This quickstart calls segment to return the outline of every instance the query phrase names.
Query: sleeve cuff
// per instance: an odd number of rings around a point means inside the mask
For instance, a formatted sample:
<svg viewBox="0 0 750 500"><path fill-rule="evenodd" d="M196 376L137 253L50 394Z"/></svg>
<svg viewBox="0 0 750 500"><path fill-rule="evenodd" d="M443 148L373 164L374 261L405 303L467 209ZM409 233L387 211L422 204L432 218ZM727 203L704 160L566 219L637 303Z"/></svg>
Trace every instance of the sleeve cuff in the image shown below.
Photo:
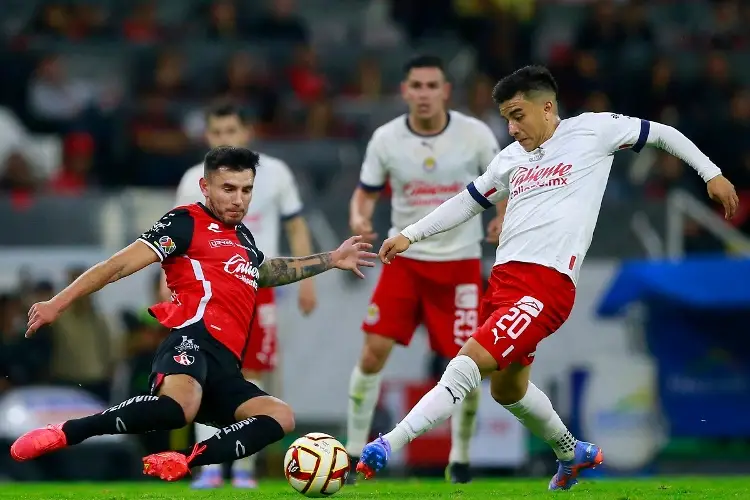
<svg viewBox="0 0 750 500"><path fill-rule="evenodd" d="M147 245L157 256L160 262L164 261L164 257L162 254L152 243L147 240L143 238L138 238L137 241L139 241Z"/></svg>

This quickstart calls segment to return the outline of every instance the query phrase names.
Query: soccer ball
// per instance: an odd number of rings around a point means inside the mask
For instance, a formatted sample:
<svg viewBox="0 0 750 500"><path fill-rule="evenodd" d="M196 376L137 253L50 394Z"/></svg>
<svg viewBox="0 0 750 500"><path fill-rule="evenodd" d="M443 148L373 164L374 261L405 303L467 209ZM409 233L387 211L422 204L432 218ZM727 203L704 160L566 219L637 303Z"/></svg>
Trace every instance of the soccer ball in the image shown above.
<svg viewBox="0 0 750 500"><path fill-rule="evenodd" d="M343 445L332 436L322 433L309 433L295 440L290 446L284 458L284 471L286 479L293 488L306 497L317 498L333 495L342 489L346 481L350 468L350 459Z"/></svg>

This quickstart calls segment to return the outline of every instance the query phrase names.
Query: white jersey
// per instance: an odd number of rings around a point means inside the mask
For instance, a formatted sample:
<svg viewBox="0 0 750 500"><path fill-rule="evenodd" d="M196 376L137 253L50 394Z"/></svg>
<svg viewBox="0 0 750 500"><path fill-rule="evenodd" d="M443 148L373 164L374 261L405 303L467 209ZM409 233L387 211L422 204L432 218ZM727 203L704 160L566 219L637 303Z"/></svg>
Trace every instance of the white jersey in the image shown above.
<svg viewBox="0 0 750 500"><path fill-rule="evenodd" d="M360 186L367 191L375 191L383 188L389 181L392 192L391 236L425 216L441 204L463 190L471 181L484 172L487 166L500 149L497 140L489 127L479 120L455 111L449 111L447 126L441 133L430 136L422 136L412 131L404 114L378 128L374 133L368 145L360 176ZM417 260L434 261L451 261L481 257L480 242L483 236L481 218L477 217L459 227L414 244L403 255Z"/></svg>
<svg viewBox="0 0 750 500"><path fill-rule="evenodd" d="M491 204L507 196L508 203L496 257L496 265L511 261L529 262L551 267L577 281L581 264L590 246L613 160L613 153L622 149L640 150L648 142L650 121L609 113L585 113L576 117L562 120L551 138L534 151L528 153L516 142L505 148L492 162L487 171L470 186L468 191L479 204L486 208Z"/></svg>
<svg viewBox="0 0 750 500"><path fill-rule="evenodd" d="M260 153L260 160L254 185L252 197L247 214L242 221L253 234L257 245L266 256L279 256L281 221L289 219L300 214L303 207L294 177L288 165L280 160ZM203 176L204 167L202 163L192 167L185 172L178 186L176 206L204 201L198 182Z"/></svg>

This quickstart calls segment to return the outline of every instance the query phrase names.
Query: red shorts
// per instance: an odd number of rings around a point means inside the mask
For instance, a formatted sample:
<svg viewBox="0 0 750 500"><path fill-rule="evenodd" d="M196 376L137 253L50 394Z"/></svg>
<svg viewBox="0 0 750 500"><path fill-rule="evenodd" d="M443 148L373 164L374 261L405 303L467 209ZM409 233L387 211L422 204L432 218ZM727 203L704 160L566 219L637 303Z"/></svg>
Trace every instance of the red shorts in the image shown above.
<svg viewBox="0 0 750 500"><path fill-rule="evenodd" d="M524 365L530 365L539 342L559 329L567 319L573 307L575 296L575 286L569 277L551 268L536 264L517 262L510 262L493 267L489 282L489 287L482 300L480 311L480 326L473 336L483 347L489 351L498 363L498 369L502 369L515 362Z"/></svg>
<svg viewBox="0 0 750 500"><path fill-rule="evenodd" d="M478 308L482 280L480 259L440 262L421 261L399 256L388 265L384 265L362 326L364 332L390 338L402 345L408 345L417 327L423 323L428 331L431 349L444 357L454 357L478 326Z"/></svg>
<svg viewBox="0 0 750 500"><path fill-rule="evenodd" d="M242 368L246 370L250 370L262 372L271 371L276 367L277 324L276 308L273 288L259 288L256 297L256 310L250 334L249 342L243 359Z"/></svg>

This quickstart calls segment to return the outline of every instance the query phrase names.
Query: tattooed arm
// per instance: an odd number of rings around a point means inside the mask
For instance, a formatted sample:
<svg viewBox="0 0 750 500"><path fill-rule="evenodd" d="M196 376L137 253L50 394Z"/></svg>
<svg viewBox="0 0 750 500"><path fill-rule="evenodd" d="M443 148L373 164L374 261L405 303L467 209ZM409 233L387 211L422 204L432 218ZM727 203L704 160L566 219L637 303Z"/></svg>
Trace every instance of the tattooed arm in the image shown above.
<svg viewBox="0 0 750 500"><path fill-rule="evenodd" d="M296 282L316 275L334 268L335 266L333 252L328 252L302 257L282 257L269 259L263 262L259 269L260 274L259 287L272 287L281 286Z"/></svg>
<svg viewBox="0 0 750 500"><path fill-rule="evenodd" d="M285 285L311 277L334 268L351 271L360 278L365 278L359 267L374 267L373 259L378 256L368 251L373 245L362 241L362 236L354 236L343 242L339 248L331 252L317 254L304 257L284 257L265 260L260 266L258 283L260 287L272 287Z"/></svg>

